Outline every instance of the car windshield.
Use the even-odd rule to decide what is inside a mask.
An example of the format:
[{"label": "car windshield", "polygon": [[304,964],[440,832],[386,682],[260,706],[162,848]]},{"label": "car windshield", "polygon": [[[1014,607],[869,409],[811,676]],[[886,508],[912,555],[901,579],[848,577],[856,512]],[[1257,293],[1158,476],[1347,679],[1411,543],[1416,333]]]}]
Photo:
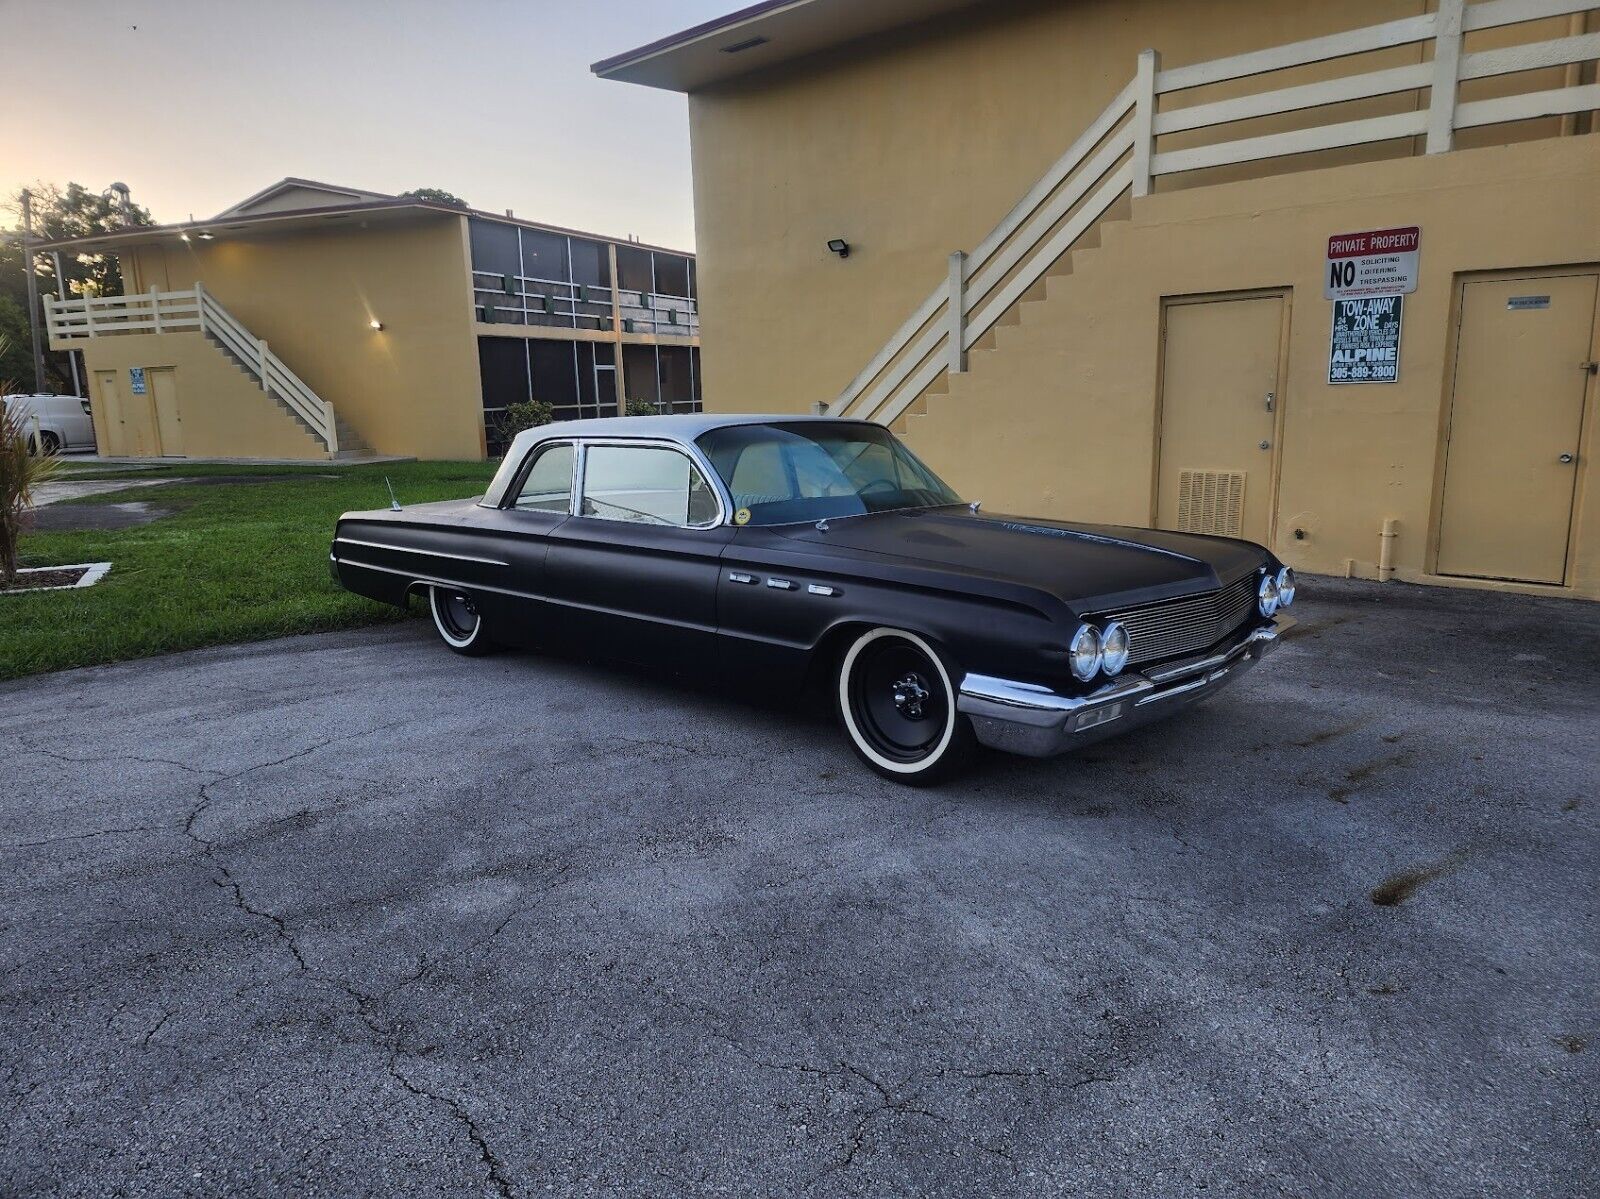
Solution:
[{"label": "car windshield", "polygon": [[765,525],[804,522],[900,509],[959,505],[961,498],[884,428],[869,423],[816,421],[728,426],[705,433],[696,440],[730,492],[736,510],[735,523]]}]

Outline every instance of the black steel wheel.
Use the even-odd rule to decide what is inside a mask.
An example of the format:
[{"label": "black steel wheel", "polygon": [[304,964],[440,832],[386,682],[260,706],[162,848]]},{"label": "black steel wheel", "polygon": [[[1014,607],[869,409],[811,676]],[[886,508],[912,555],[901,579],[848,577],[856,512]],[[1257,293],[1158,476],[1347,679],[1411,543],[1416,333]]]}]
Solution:
[{"label": "black steel wheel", "polygon": [[448,587],[432,586],[429,590],[429,605],[437,631],[447,646],[455,652],[469,656],[480,656],[497,647],[485,634],[482,616],[470,595]]},{"label": "black steel wheel", "polygon": [[956,710],[957,691],[946,664],[936,648],[921,636],[907,631],[880,627],[863,632],[850,646],[841,660],[835,691],[836,711],[855,752],[869,767],[884,777],[917,786],[947,779],[969,761],[974,743],[970,722]]}]

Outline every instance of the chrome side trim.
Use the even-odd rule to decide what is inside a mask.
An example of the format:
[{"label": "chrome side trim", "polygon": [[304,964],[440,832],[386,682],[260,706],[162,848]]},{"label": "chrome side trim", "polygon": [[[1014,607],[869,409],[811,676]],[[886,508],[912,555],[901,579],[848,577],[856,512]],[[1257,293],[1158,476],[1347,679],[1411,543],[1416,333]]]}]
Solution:
[{"label": "chrome side trim", "polygon": [[470,593],[485,592],[550,603],[547,597],[528,592],[447,578],[441,576],[420,574],[413,570],[401,570],[349,558],[334,558],[337,564],[395,576],[409,580],[413,583],[457,588]]},{"label": "chrome side trim", "polygon": [[397,552],[418,554],[436,558],[496,566],[508,566],[505,561],[469,555],[450,553],[339,536],[335,538],[335,545],[340,543]]},{"label": "chrome side trim", "polygon": [[1246,673],[1296,623],[1292,617],[1279,614],[1270,626],[1258,626],[1225,650],[1141,672],[1128,672],[1084,695],[1064,695],[1042,685],[968,673],[962,682],[956,708],[971,719],[978,740],[992,747],[1029,756],[1051,756],[1139,726],[1206,695]]}]

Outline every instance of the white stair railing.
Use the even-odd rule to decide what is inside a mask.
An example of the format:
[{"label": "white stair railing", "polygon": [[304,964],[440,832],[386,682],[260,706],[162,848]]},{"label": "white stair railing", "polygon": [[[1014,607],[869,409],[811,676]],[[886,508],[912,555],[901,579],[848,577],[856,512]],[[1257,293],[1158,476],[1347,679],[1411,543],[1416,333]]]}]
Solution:
[{"label": "white stair railing", "polygon": [[168,292],[156,290],[131,295],[58,299],[46,296],[45,307],[48,335],[53,347],[70,348],[68,343],[105,336],[145,333],[202,332],[226,348],[262,387],[263,392],[284,402],[325,444],[330,455],[338,452],[338,430],[334,409],[299,378],[269,347],[265,340],[254,336],[198,283],[192,290]]},{"label": "white stair railing", "polygon": [[[1163,71],[1156,50],[1141,52],[1133,79],[973,252],[950,254],[946,277],[832,403],[817,405],[820,413],[892,423],[942,374],[964,371],[967,351],[1125,194],[1146,197],[1159,176],[1337,148],[1421,137],[1428,155],[1451,150],[1457,130],[1600,109],[1600,84],[1570,83],[1564,87],[1463,102],[1456,97],[1459,82],[1600,60],[1600,32],[1467,53],[1461,48],[1464,34],[1598,9],[1597,0],[1440,0],[1436,12]],[[1432,60],[1163,110],[1161,98],[1206,86],[1431,40]],[[1220,128],[1240,121],[1428,89],[1429,105],[1416,110],[1164,150],[1159,139],[1173,134]]]}]

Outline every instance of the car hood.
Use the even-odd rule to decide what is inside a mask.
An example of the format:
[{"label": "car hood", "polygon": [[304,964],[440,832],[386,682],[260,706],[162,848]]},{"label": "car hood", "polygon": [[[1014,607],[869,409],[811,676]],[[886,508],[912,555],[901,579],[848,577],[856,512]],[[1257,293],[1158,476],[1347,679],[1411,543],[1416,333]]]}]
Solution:
[{"label": "car hood", "polygon": [[1083,524],[941,507],[827,520],[825,529],[809,524],[777,528],[787,539],[820,549],[845,550],[921,565],[928,565],[1044,590],[1081,612],[1160,600],[1217,588],[1270,561],[1264,548],[1234,539],[1107,525]]}]

